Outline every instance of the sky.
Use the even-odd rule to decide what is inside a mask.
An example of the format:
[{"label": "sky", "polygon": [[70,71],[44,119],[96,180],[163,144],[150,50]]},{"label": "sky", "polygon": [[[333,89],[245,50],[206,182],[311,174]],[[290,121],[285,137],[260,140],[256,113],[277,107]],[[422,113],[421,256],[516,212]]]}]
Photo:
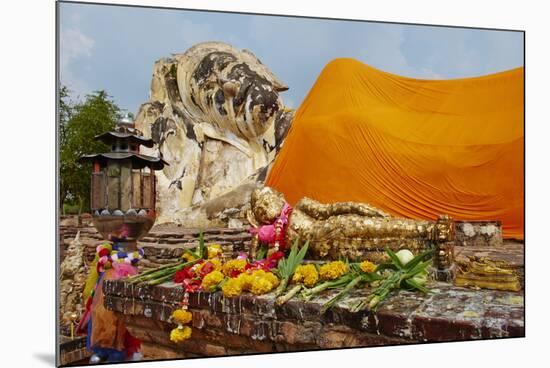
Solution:
[{"label": "sky", "polygon": [[140,105],[149,100],[149,91],[154,61],[182,52],[198,42],[219,41],[228,43],[236,47],[249,49],[285,83],[291,88],[281,95],[285,105],[297,109],[326,64],[335,58],[350,57],[384,71],[408,77],[426,79],[447,79],[479,76],[523,66],[523,33],[517,32],[350,21],[270,16],[84,4],[60,3],[59,14],[59,63],[61,84],[68,87],[75,102],[95,90],[105,90],[123,110],[136,114]]}]

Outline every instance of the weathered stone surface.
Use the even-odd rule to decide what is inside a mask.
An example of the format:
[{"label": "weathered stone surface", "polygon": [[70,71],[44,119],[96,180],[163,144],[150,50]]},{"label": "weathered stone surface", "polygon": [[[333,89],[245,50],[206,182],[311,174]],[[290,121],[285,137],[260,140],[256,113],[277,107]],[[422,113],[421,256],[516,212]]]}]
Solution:
[{"label": "weathered stone surface", "polygon": [[159,345],[150,343],[142,343],[141,350],[144,360],[172,359],[182,359],[186,357],[185,354],[166,346]]},{"label": "weathered stone surface", "polygon": [[82,294],[86,280],[86,272],[85,245],[80,240],[80,232],[75,237],[70,243],[65,253],[65,256],[60,266],[59,280],[60,294],[60,320],[62,326],[70,326],[71,323],[76,324],[78,316],[82,314],[84,307],[84,302],[82,299]]},{"label": "weathered stone surface", "polygon": [[347,347],[372,346],[433,341],[447,341],[524,336],[524,299],[522,293],[459,288],[445,283],[432,282],[429,286],[434,291],[428,295],[410,292],[402,292],[392,295],[378,309],[376,313],[368,311],[351,312],[348,307],[369,293],[368,289],[355,290],[346,298],[325,314],[320,315],[320,308],[336,291],[327,291],[307,302],[295,298],[282,306],[276,306],[273,294],[257,296],[247,293],[231,298],[226,298],[220,293],[197,292],[190,295],[189,307],[193,314],[193,339],[179,345],[171,343],[168,338],[169,330],[175,326],[170,325],[167,318],[172,310],[179,307],[183,293],[181,286],[170,283],[144,288],[128,287],[123,280],[105,282],[106,303],[108,307],[124,317],[128,324],[128,328],[146,341],[168,346],[184,356],[191,354],[207,356],[261,352],[292,351]]},{"label": "weathered stone surface", "polygon": [[[147,236],[137,243],[144,251],[145,256],[138,265],[140,269],[156,267],[177,261],[183,253],[184,249],[194,248],[197,244],[201,228],[185,228],[171,224],[164,224],[153,227]],[[96,246],[102,241],[102,237],[92,225],[90,221],[85,220],[81,226],[77,226],[76,217],[65,217],[63,222],[71,226],[60,226],[60,241],[59,245],[60,263],[64,260],[70,243],[80,231],[80,241],[83,245],[83,252],[85,260],[83,272],[87,273],[87,268],[94,258]],[[232,257],[243,251],[248,251],[251,238],[248,228],[208,228],[203,230],[205,241],[209,243],[219,243],[226,257]]]},{"label": "weathered stone surface", "polygon": [[524,244],[516,241],[505,240],[502,245],[495,247],[483,245],[479,246],[459,246],[455,247],[455,257],[458,262],[467,262],[468,258],[472,256],[476,256],[486,258],[497,262],[501,261],[506,262],[510,269],[514,271],[519,277],[522,288],[524,285],[524,280],[525,276],[524,267]]},{"label": "weathered stone surface", "polygon": [[502,225],[500,221],[455,221],[455,240],[457,245],[464,246],[475,246],[477,247],[482,246],[497,247],[503,245],[502,229]]},{"label": "weathered stone surface", "polygon": [[150,100],[141,106],[136,119],[136,127],[157,143],[161,155],[170,165],[158,174],[158,190],[159,222],[177,221],[186,226],[200,227],[228,225],[230,219],[244,219],[239,211],[223,218],[209,218],[200,206],[224,194],[230,193],[240,186],[264,181],[267,168],[274,158],[289,128],[294,112],[285,108],[279,94],[288,88],[248,50],[239,50],[221,42],[207,42],[195,45],[183,53],[159,60],[154,65],[151,85]]},{"label": "weathered stone surface", "polygon": [[91,354],[86,347],[86,337],[82,336],[76,337],[72,339],[66,336],[60,336],[59,341],[59,350],[60,354],[58,360],[58,365],[67,365],[77,363],[84,360],[89,358]]}]

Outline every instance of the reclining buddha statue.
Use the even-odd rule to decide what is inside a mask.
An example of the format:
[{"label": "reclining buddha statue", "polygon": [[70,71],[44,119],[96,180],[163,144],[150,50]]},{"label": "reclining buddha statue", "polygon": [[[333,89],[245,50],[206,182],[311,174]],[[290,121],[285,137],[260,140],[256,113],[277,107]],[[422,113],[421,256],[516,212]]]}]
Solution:
[{"label": "reclining buddha statue", "polygon": [[[383,211],[365,203],[345,202],[323,204],[306,197],[302,198],[292,209],[286,202],[283,195],[272,188],[265,186],[254,190],[251,196],[251,209],[248,214],[248,219],[252,226],[251,232],[256,235],[252,246],[253,252],[259,242],[271,244],[283,248],[299,240],[299,244],[309,241],[308,259],[333,259],[346,258],[352,260],[367,259],[377,263],[386,258],[384,248],[388,247],[393,250],[404,248],[417,252],[454,240],[453,223],[450,217],[443,215],[436,221],[409,219],[393,217]],[[441,254],[441,263],[446,265],[448,254]]]}]

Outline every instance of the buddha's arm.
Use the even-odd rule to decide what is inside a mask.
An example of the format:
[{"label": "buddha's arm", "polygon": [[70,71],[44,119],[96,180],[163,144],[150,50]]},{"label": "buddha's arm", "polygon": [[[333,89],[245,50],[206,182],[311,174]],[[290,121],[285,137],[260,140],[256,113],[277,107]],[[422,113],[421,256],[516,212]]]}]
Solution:
[{"label": "buddha's arm", "polygon": [[323,204],[309,198],[304,197],[296,204],[295,208],[318,220],[323,220],[336,215],[352,214],[370,217],[374,217],[387,218],[391,216],[381,210],[369,205],[365,203],[349,202],[341,202],[330,204]]}]

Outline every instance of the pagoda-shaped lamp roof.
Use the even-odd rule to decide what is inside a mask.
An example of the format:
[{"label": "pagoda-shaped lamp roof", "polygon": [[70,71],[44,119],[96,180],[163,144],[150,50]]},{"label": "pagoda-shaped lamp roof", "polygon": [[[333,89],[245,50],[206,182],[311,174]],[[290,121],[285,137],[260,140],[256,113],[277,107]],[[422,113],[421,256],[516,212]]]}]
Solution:
[{"label": "pagoda-shaped lamp roof", "polygon": [[111,147],[111,152],[91,154],[82,156],[80,160],[97,162],[103,164],[110,160],[131,160],[133,168],[138,168],[149,167],[154,170],[161,170],[167,163],[162,158],[145,155],[139,153],[140,145],[151,149],[154,145],[153,139],[145,138],[139,130],[135,128],[134,122],[126,116],[118,121],[114,131],[103,133],[93,138],[102,142]]}]

